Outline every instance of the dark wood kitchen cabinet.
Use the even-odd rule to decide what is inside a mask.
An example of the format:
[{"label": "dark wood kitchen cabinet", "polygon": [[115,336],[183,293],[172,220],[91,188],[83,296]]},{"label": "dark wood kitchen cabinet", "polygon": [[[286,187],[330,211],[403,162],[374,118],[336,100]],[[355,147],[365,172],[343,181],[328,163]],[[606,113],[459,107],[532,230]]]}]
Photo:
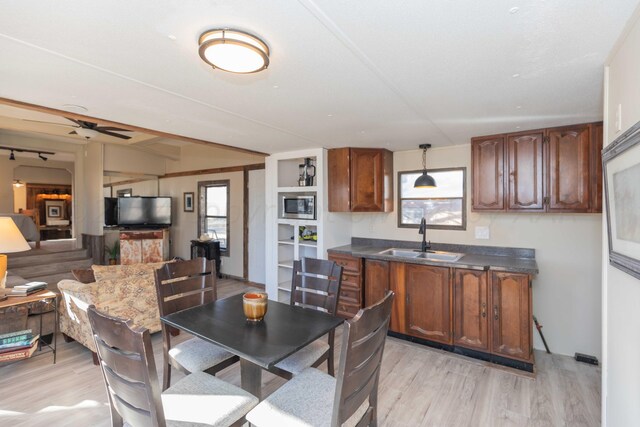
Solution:
[{"label": "dark wood kitchen cabinet", "polygon": [[504,210],[504,184],[503,180],[504,166],[504,136],[497,137],[488,137],[476,139],[472,143],[472,149],[473,181],[476,185],[473,186],[472,198],[472,203],[474,210]]},{"label": "dark wood kitchen cabinet", "polygon": [[330,212],[393,212],[393,153],[384,149],[356,148],[340,148],[328,150],[328,203]]},{"label": "dark wood kitchen cabinet", "polygon": [[343,267],[342,282],[338,302],[337,314],[344,318],[351,318],[362,308],[363,298],[362,258],[355,257],[345,254],[335,254],[333,253],[328,255],[328,259],[333,261]]},{"label": "dark wood kitchen cabinet", "polygon": [[533,358],[532,349],[532,318],[530,278],[528,274],[492,271],[491,276],[491,309],[490,313],[492,325],[492,341],[491,352],[494,354],[517,359],[527,362],[531,362]]},{"label": "dark wood kitchen cabinet", "polygon": [[394,304],[396,313],[392,312],[391,329],[392,331],[445,344],[452,344],[451,308],[452,303],[451,280],[450,268],[395,262],[391,262],[390,277],[390,287],[396,294]]},{"label": "dark wood kitchen cabinet", "polygon": [[472,211],[545,212],[572,212],[581,213],[602,211],[602,172],[601,168],[602,122],[568,126],[484,137],[472,138]]},{"label": "dark wood kitchen cabinet", "polygon": [[370,306],[382,300],[390,288],[389,283],[389,261],[370,259],[365,259],[365,266],[364,306]]},{"label": "dark wood kitchen cabinet", "polygon": [[462,269],[454,269],[453,292],[453,343],[456,345],[482,351],[489,351],[489,298],[488,279],[486,271]]},{"label": "dark wood kitchen cabinet", "polygon": [[508,210],[533,211],[540,211],[544,209],[543,192],[543,132],[537,132],[512,135],[508,136],[507,150],[508,156],[508,189],[507,204]]}]

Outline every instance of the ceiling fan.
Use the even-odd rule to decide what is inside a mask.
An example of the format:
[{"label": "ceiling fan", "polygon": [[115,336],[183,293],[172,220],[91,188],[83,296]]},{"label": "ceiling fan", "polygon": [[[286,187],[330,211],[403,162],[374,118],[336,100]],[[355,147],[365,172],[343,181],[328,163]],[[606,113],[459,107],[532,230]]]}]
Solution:
[{"label": "ceiling fan", "polygon": [[131,132],[130,130],[109,126],[99,126],[97,123],[65,117],[68,120],[76,124],[76,126],[68,124],[40,121],[36,120],[22,119],[24,121],[49,124],[54,125],[70,127],[75,129],[68,134],[72,135],[78,135],[87,139],[93,138],[101,134],[127,140],[132,138],[127,135],[123,135],[115,132]]}]

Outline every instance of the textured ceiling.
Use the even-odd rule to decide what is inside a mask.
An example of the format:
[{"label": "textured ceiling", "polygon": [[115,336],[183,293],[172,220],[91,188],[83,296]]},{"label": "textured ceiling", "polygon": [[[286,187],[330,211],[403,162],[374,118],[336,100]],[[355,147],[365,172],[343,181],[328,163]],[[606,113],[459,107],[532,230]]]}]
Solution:
[{"label": "textured ceiling", "polygon": [[[436,146],[465,143],[472,136],[523,129],[598,120],[602,118],[602,84],[604,60],[637,4],[638,0],[496,1],[347,1],[336,0],[206,1],[186,0],[139,2],[116,0],[89,3],[77,0],[58,2],[4,0],[0,7],[0,97],[60,109],[66,104],[80,104],[88,109],[87,115],[146,128],[269,153],[309,147],[372,146],[399,150],[416,148],[419,143],[429,142]],[[234,75],[209,68],[197,55],[197,38],[203,31],[217,27],[232,27],[254,33],[266,41],[272,52],[270,69],[254,75]]]}]

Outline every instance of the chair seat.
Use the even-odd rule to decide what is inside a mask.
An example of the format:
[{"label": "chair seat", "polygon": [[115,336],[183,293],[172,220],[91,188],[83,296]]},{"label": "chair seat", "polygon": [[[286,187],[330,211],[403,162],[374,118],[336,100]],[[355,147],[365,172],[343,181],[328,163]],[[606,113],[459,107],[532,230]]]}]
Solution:
[{"label": "chair seat", "polygon": [[330,349],[329,344],[323,340],[320,339],[313,342],[276,364],[276,367],[296,375],[303,371],[305,369],[310,367],[326,352]]},{"label": "chair seat", "polygon": [[230,426],[242,417],[245,413],[258,404],[258,398],[236,386],[225,382],[215,377],[202,372],[194,372],[177,382],[162,393],[162,400],[167,426],[183,427],[198,426],[218,426],[223,427]]},{"label": "chair seat", "polygon": [[205,341],[199,338],[193,338],[176,345],[169,350],[168,353],[173,362],[177,363],[178,367],[192,373],[206,370],[211,367],[220,363],[227,359],[233,357],[233,355],[220,347]]},{"label": "chair seat", "polygon": [[[267,426],[290,427],[298,426],[313,427],[322,427],[331,425],[336,388],[336,379],[329,375],[314,368],[307,368],[293,378],[248,413],[245,419],[257,427]],[[355,426],[367,409],[369,403],[366,401],[343,426]]]}]

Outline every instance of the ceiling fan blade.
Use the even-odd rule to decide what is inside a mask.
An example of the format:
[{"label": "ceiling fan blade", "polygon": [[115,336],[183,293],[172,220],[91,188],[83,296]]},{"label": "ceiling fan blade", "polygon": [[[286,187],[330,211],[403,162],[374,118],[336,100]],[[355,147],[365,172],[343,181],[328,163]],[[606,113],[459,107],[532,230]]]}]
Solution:
[{"label": "ceiling fan blade", "polygon": [[123,135],[116,133],[111,132],[99,129],[93,129],[100,133],[110,136],[119,138],[127,140],[132,138],[129,136]]},{"label": "ceiling fan blade", "polygon": [[84,127],[80,121],[78,120],[77,120],[70,118],[66,117],[64,118],[82,127]]},{"label": "ceiling fan blade", "polygon": [[114,131],[127,132],[131,132],[131,131],[127,129],[123,129],[115,127],[109,126],[98,126],[93,130],[102,131]]},{"label": "ceiling fan blade", "polygon": [[73,125],[64,124],[60,123],[50,122],[36,120],[24,119],[20,119],[23,121],[38,123],[61,126],[69,127],[73,127]]}]

